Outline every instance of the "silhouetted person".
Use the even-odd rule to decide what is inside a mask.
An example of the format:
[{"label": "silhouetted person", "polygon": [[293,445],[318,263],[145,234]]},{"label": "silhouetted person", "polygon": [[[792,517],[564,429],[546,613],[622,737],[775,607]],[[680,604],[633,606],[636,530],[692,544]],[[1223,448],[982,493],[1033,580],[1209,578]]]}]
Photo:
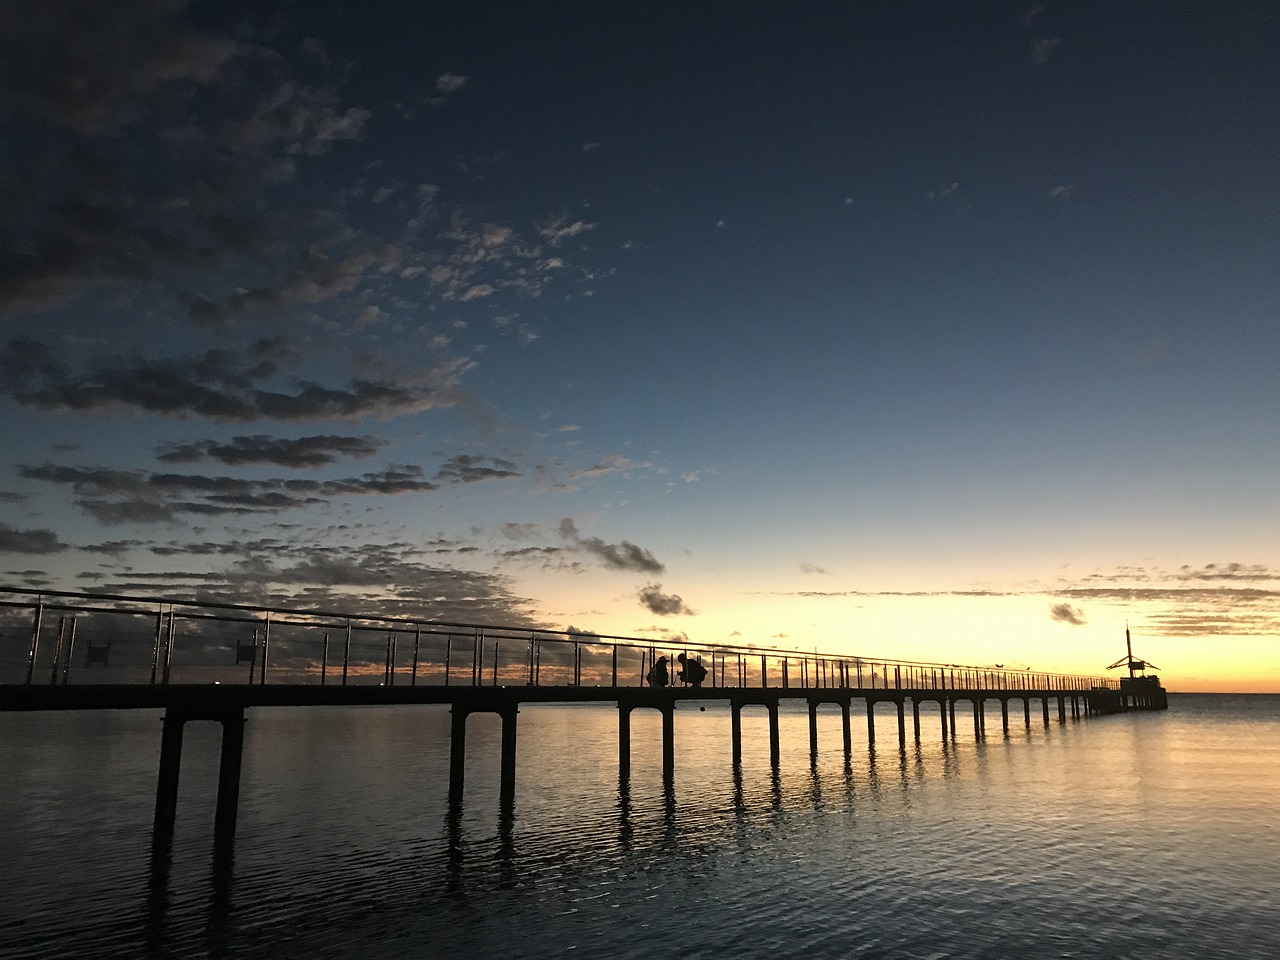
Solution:
[{"label": "silhouetted person", "polygon": [[666,656],[657,659],[649,671],[648,678],[650,685],[656,688],[661,688],[668,685],[669,679],[667,663],[668,663]]},{"label": "silhouetted person", "polygon": [[698,661],[689,659],[682,653],[676,656],[682,667],[677,675],[680,680],[689,684],[694,687],[700,687],[707,674],[707,669]]}]

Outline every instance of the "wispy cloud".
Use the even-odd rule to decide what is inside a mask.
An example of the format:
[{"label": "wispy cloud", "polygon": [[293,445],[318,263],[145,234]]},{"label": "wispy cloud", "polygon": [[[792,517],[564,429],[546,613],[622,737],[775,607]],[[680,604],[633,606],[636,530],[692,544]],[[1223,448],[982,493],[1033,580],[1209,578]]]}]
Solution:
[{"label": "wispy cloud", "polygon": [[459,90],[466,85],[470,78],[466,76],[450,72],[447,72],[440,75],[436,81],[435,88],[438,93],[447,94],[453,93]]},{"label": "wispy cloud", "polygon": [[1050,55],[1061,42],[1061,38],[1044,38],[1037,41],[1032,45],[1031,51],[1032,61],[1041,66],[1047,65],[1050,59]]}]

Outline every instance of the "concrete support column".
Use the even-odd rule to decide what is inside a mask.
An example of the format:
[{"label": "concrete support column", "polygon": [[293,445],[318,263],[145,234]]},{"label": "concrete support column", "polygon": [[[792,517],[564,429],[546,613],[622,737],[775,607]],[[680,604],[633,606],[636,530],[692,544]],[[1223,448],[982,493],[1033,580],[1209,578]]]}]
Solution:
[{"label": "concrete support column", "polygon": [[1008,698],[1001,698],[1001,709],[1003,733],[1007,736],[1009,731],[1008,706]]},{"label": "concrete support column", "polygon": [[981,725],[981,701],[975,698],[973,701],[973,715],[975,735],[975,739],[981,739],[982,734]]},{"label": "concrete support column", "polygon": [[167,838],[172,836],[176,819],[176,809],[184,724],[186,718],[171,709],[163,717],[161,750],[154,823],[154,831],[157,837]]},{"label": "concrete support column", "polygon": [[771,767],[776,770],[780,761],[780,747],[778,713],[778,701],[768,704],[769,720]]},{"label": "concrete support column", "polygon": [[741,766],[741,704],[737,702],[731,702],[731,728],[732,750],[732,764],[735,769]]},{"label": "concrete support column", "polygon": [[1023,695],[1025,726],[1029,729],[1031,725],[1030,712],[1030,696]]},{"label": "concrete support column", "polygon": [[1047,693],[1044,693],[1041,698],[1042,702],[1043,722],[1046,727],[1050,725],[1049,704],[1049,697]]},{"label": "concrete support column", "polygon": [[451,733],[449,797],[451,803],[459,803],[463,796],[465,761],[465,736],[468,711],[459,704],[454,704],[451,709]]},{"label": "concrete support column", "polygon": [[619,710],[619,774],[620,780],[625,781],[629,780],[630,770],[631,713],[633,708],[629,705],[620,702],[618,706]]},{"label": "concrete support column", "polygon": [[500,805],[508,809],[513,805],[515,794],[515,781],[518,708],[513,705],[500,713],[502,724],[502,736],[500,782]]},{"label": "concrete support column", "polygon": [[663,761],[663,773],[664,781],[669,783],[673,780],[674,774],[674,702],[661,706],[663,729],[662,733]]},{"label": "concrete support column", "polygon": [[906,750],[905,719],[905,702],[903,698],[896,701],[898,734],[899,738],[900,750]]},{"label": "concrete support column", "polygon": [[1065,698],[1062,694],[1057,697],[1058,711],[1058,716],[1059,722],[1063,724],[1066,722],[1065,707]]},{"label": "concrete support column", "polygon": [[222,738],[215,820],[215,841],[227,842],[234,838],[236,828],[243,749],[245,720],[242,707],[222,719]]},{"label": "concrete support column", "polygon": [[809,731],[811,762],[816,764],[818,753],[817,702],[809,699],[808,706]]},{"label": "concrete support column", "polygon": [[955,701],[954,696],[948,699],[947,706],[947,711],[949,716],[951,739],[954,741],[956,737]]},{"label": "concrete support column", "polygon": [[846,700],[841,703],[842,717],[842,728],[844,755],[847,762],[851,757],[851,724],[850,711],[851,705],[849,700]]},{"label": "concrete support column", "polygon": [[939,698],[938,703],[940,712],[941,732],[944,743],[948,738],[949,729],[948,728],[948,715],[947,702]]},{"label": "concrete support column", "polygon": [[874,747],[875,739],[874,701],[868,700],[866,704],[869,746]]},{"label": "concrete support column", "polygon": [[919,702],[918,698],[912,697],[912,707],[914,739],[917,744],[920,742],[920,725]]}]

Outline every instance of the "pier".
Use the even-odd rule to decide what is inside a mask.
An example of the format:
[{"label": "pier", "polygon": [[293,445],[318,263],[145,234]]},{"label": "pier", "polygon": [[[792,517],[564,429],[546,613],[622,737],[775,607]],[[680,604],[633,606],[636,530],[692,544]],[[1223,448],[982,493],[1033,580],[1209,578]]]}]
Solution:
[{"label": "pier", "polygon": [[[1003,734],[1012,722],[1058,724],[1120,711],[1166,709],[1167,699],[1157,677],[1106,678],[726,645],[658,644],[635,638],[486,625],[68,592],[35,593],[0,587],[0,711],[151,709],[163,710],[154,827],[157,838],[172,835],[176,818],[184,727],[190,721],[217,722],[222,730],[214,835],[223,842],[234,838],[247,713],[252,707],[285,707],[435,704],[451,707],[450,801],[460,802],[465,781],[467,720],[474,713],[494,713],[502,720],[500,802],[506,810],[515,803],[517,727],[522,704],[591,702],[615,704],[618,710],[618,761],[620,781],[630,778],[631,716],[636,709],[657,709],[662,717],[663,778],[673,780],[677,710],[713,701],[728,702],[734,770],[742,763],[742,710],[767,711],[772,765],[779,764],[778,710],[783,700],[804,701],[808,708],[811,758],[817,756],[819,708],[839,708],[845,757],[851,755],[854,702],[865,712],[868,742],[893,738],[899,751],[930,737],[954,741],[971,720],[974,738],[986,737],[987,711],[997,704]],[[892,705],[897,726],[877,732],[877,705]],[[677,663],[701,665],[700,683],[684,682]],[[666,671],[667,684],[655,684],[654,665]]]}]

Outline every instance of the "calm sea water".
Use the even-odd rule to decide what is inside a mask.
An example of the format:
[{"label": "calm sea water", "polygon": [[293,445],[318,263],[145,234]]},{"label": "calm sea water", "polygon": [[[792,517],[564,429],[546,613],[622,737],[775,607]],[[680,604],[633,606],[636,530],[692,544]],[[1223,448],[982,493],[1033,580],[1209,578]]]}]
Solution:
[{"label": "calm sea water", "polygon": [[0,957],[532,958],[569,956],[723,958],[954,957],[1273,958],[1280,938],[1280,696],[1173,695],[1168,713],[1117,716],[1025,726],[1018,710],[1006,738],[995,715],[982,742],[962,721],[955,744],[939,743],[935,718],[925,721],[923,745],[899,752],[894,722],[880,720],[878,749],[867,748],[865,723],[855,723],[852,761],[845,764],[838,711],[821,715],[818,762],[811,764],[805,708],[783,712],[781,765],[770,770],[766,715],[744,712],[744,763],[733,775],[727,707],[677,710],[674,791],[662,789],[659,714],[635,712],[630,788],[618,788],[616,709],[598,706],[527,706],[520,715],[515,815],[499,816],[497,718],[474,715],[469,725],[467,787],[460,813],[447,803],[448,714],[445,708],[254,709],[248,723],[239,825],[233,859],[213,857],[211,838],[219,727],[188,724],[176,834],[171,848],[154,851],[150,840],[160,733],[159,712],[0,715]]}]

